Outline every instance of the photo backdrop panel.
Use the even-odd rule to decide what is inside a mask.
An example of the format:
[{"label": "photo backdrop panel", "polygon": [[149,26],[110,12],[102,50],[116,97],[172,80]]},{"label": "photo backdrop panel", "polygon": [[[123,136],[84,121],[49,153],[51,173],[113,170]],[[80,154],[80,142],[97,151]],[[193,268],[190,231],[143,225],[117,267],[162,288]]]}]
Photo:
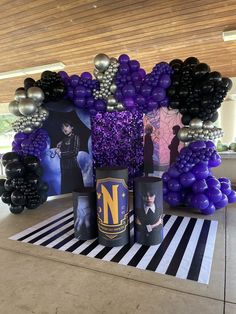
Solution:
[{"label": "photo backdrop panel", "polygon": [[159,146],[160,144],[159,162],[161,166],[166,166],[174,162],[179,153],[179,152],[183,145],[179,140],[177,136],[179,129],[183,126],[181,122],[181,115],[175,110],[170,110],[164,107],[160,109],[160,131],[159,136],[160,134],[160,139]]},{"label": "photo backdrop panel", "polygon": [[43,179],[49,184],[49,196],[69,193],[78,188],[93,186],[93,168],[91,140],[91,128],[90,117],[86,112],[79,109],[69,108],[69,106],[64,108],[62,112],[51,110],[49,117],[44,123],[43,127],[48,133],[50,138],[46,152],[42,162],[44,172]]}]

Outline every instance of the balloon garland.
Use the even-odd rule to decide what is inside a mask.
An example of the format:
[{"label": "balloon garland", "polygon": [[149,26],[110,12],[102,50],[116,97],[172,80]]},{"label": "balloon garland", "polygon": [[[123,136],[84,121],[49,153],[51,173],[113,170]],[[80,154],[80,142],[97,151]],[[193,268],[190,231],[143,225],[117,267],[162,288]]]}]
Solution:
[{"label": "balloon garland", "polygon": [[[129,186],[132,187],[132,179],[141,173],[143,160],[142,151],[142,144],[143,128],[142,115],[148,112],[161,107],[176,109],[183,115],[182,120],[185,127],[180,130],[178,135],[181,141],[192,144],[181,151],[179,158],[163,176],[165,200],[172,205],[178,205],[184,203],[198,208],[204,213],[210,213],[224,203],[236,201],[236,196],[231,189],[229,181],[225,179],[218,180],[216,186],[220,192],[214,199],[209,195],[210,183],[217,179],[212,177],[210,168],[220,164],[220,159],[215,150],[214,144],[210,141],[223,135],[222,130],[213,126],[218,116],[217,110],[232,85],[231,79],[222,77],[220,73],[215,71],[211,72],[210,67],[193,56],[183,61],[176,58],[169,63],[161,62],[155,65],[148,75],[137,60],[131,60],[129,56],[124,54],[117,59],[100,53],[94,60],[94,80],[90,72],[83,72],[80,76],[75,74],[70,76],[64,71],[58,73],[49,71],[42,72],[40,79],[36,81],[31,78],[25,78],[24,87],[18,88],[15,93],[15,99],[9,105],[9,111],[17,117],[12,127],[16,132],[12,146],[13,152],[4,155],[3,160],[10,158],[9,164],[5,162],[7,181],[0,180],[0,191],[2,195],[2,200],[10,205],[11,212],[16,213],[23,211],[24,207],[35,208],[46,199],[47,186],[40,181],[40,161],[43,157],[49,140],[47,132],[41,128],[44,121],[48,118],[50,106],[60,106],[60,101],[65,99],[76,108],[88,111],[92,118],[93,155],[95,162],[95,166],[101,165],[108,166],[124,165],[129,167]],[[28,166],[28,160],[33,160],[38,166],[34,169]],[[20,185],[26,188],[24,193]]]}]

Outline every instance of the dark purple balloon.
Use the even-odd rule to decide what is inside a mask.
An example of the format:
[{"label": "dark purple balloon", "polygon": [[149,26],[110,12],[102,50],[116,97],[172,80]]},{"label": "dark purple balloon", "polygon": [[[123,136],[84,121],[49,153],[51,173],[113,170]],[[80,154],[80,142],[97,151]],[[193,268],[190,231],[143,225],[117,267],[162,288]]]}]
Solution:
[{"label": "dark purple balloon", "polygon": [[22,132],[18,132],[20,133],[16,133],[14,136],[14,141],[17,143],[21,143],[23,140],[27,138],[27,134],[26,134]]},{"label": "dark purple balloon", "polygon": [[196,179],[205,179],[207,178],[209,174],[209,170],[207,164],[203,162],[199,162],[198,164],[193,167],[191,171],[195,175]]},{"label": "dark purple balloon", "polygon": [[200,179],[202,180],[197,180],[193,183],[192,188],[192,190],[195,194],[204,192],[205,188],[206,190],[207,188],[208,187],[205,179]]},{"label": "dark purple balloon", "polygon": [[192,203],[193,207],[198,209],[202,210],[206,209],[209,205],[209,201],[208,197],[204,194],[202,193],[201,193],[194,195],[192,198]]},{"label": "dark purple balloon", "polygon": [[163,183],[164,182],[168,182],[168,181],[170,178],[169,174],[166,172],[164,172],[162,176]]},{"label": "dark purple balloon", "polygon": [[141,95],[139,95],[135,98],[137,99],[135,100],[138,105],[141,106],[145,106],[146,102],[145,98]]},{"label": "dark purple balloon", "polygon": [[124,105],[127,110],[131,110],[135,108],[135,103],[133,99],[134,98],[128,97],[127,96],[124,100]]},{"label": "dark purple balloon", "polygon": [[166,90],[169,86],[170,88],[171,82],[171,80],[170,75],[166,74],[162,74],[159,79],[158,84],[159,86],[165,88]]},{"label": "dark purple balloon", "polygon": [[231,180],[228,178],[224,177],[220,177],[218,180],[220,181],[218,182],[222,182],[220,183],[225,182],[231,185]]},{"label": "dark purple balloon", "polygon": [[95,103],[95,109],[100,112],[105,112],[106,110],[106,104],[101,100],[96,100]]},{"label": "dark purple balloon", "polygon": [[74,105],[78,108],[82,108],[80,109],[85,108],[85,99],[83,98],[76,97],[74,100]]},{"label": "dark purple balloon", "polygon": [[224,194],[222,194],[222,199],[216,203],[214,204],[217,210],[218,209],[222,208],[228,205],[228,199],[226,195]]},{"label": "dark purple balloon", "polygon": [[168,181],[167,186],[168,184],[168,189],[171,191],[177,192],[181,190],[181,186],[178,180],[174,178],[172,178]]},{"label": "dark purple balloon", "polygon": [[228,196],[231,192],[232,191],[231,189],[231,185],[229,183],[225,182],[221,182],[221,186],[220,189],[222,192],[223,193]]},{"label": "dark purple balloon", "polygon": [[236,193],[233,189],[230,194],[227,196],[228,200],[229,203],[233,203],[236,202]]},{"label": "dark purple balloon", "polygon": [[208,197],[211,202],[216,203],[222,199],[222,193],[220,189],[214,187],[210,187],[212,188],[209,188],[204,192],[207,197]]},{"label": "dark purple balloon", "polygon": [[123,64],[124,63],[128,63],[130,59],[128,55],[124,54],[120,55],[118,59],[119,63]]},{"label": "dark purple balloon", "polygon": [[206,208],[201,210],[201,213],[205,215],[210,215],[214,213],[216,209],[214,204],[211,202],[210,202],[208,207]]},{"label": "dark purple balloon", "polygon": [[160,87],[156,87],[152,92],[152,98],[157,101],[161,101],[165,99],[166,95],[166,92],[164,88]]},{"label": "dark purple balloon", "polygon": [[166,173],[168,173],[170,177],[174,178],[178,178],[180,176],[180,172],[178,170],[175,166],[171,166],[168,170],[168,172]]},{"label": "dark purple balloon", "polygon": [[127,75],[129,73],[130,69],[128,64],[124,63],[122,63],[119,67],[119,72],[123,75]]},{"label": "dark purple balloon", "polygon": [[195,141],[189,144],[189,148],[194,151],[200,151],[198,150],[202,149],[206,148],[206,145],[204,141]]},{"label": "dark purple balloon", "polygon": [[81,78],[85,79],[92,80],[92,75],[88,72],[84,72],[81,74]]},{"label": "dark purple balloon", "polygon": [[71,87],[72,86],[74,87],[78,85],[79,81],[79,76],[77,75],[72,75],[70,78]]},{"label": "dark purple balloon", "polygon": [[130,85],[125,85],[123,89],[122,90],[123,96],[126,97],[131,97],[135,96],[135,87],[134,89],[133,85],[132,85],[128,84]]},{"label": "dark purple balloon", "polygon": [[167,193],[166,198],[167,203],[171,206],[176,206],[180,205],[182,200],[181,198],[181,194],[177,192],[173,192],[171,191]]},{"label": "dark purple balloon", "polygon": [[148,110],[152,111],[153,110],[157,108],[158,108],[158,104],[157,101],[156,101],[152,99],[149,99],[147,104]]},{"label": "dark purple balloon", "polygon": [[140,67],[140,63],[136,60],[131,60],[129,63],[130,68],[132,72],[138,71]]},{"label": "dark purple balloon", "polygon": [[139,73],[142,79],[144,79],[146,75],[146,74],[145,70],[141,68],[142,69],[139,69],[138,73]]},{"label": "dark purple balloon", "polygon": [[207,148],[211,148],[215,149],[216,148],[214,142],[213,142],[209,140],[210,141],[206,141],[205,143]]},{"label": "dark purple balloon", "polygon": [[70,78],[69,77],[68,74],[64,71],[59,71],[58,73],[63,80],[66,79]]},{"label": "dark purple balloon", "polygon": [[207,178],[206,180],[208,188],[214,187],[220,189],[221,185],[219,181],[220,180],[218,180],[215,178],[209,177],[211,178]]},{"label": "dark purple balloon", "polygon": [[77,99],[77,97],[80,98],[85,98],[86,96],[86,88],[83,86],[77,86],[74,90],[74,95]]},{"label": "dark purple balloon", "polygon": [[146,98],[150,96],[151,94],[152,89],[149,85],[145,84],[144,84],[141,89],[141,94]]},{"label": "dark purple balloon", "polygon": [[187,172],[180,175],[180,182],[183,187],[189,187],[194,183],[196,179],[193,173],[191,172]]}]

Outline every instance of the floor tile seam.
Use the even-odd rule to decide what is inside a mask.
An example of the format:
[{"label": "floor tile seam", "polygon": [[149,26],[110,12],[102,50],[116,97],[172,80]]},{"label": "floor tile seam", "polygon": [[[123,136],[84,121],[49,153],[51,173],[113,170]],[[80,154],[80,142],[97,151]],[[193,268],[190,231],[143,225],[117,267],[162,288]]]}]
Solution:
[{"label": "floor tile seam", "polygon": [[59,260],[53,257],[43,256],[26,252],[24,252],[13,249],[0,246],[0,249],[7,251],[16,253],[48,261],[52,261],[56,263],[67,265],[74,267],[83,269],[87,270],[101,274],[104,274],[132,281],[151,286],[156,287],[162,288],[173,292],[177,292],[184,295],[189,295],[198,297],[209,300],[209,299],[214,301],[223,302],[224,304],[224,299],[220,299],[208,296],[206,296],[199,294],[176,289],[169,287],[164,286],[160,284],[151,283],[146,281],[147,280],[139,280],[121,275],[115,274],[97,269],[80,265],[76,265],[76,264]]}]

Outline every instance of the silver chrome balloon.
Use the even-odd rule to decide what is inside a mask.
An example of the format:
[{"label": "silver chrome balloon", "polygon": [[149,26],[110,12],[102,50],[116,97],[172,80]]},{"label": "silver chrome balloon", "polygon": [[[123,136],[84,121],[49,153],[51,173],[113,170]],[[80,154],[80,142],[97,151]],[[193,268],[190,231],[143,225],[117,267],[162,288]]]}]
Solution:
[{"label": "silver chrome balloon", "polygon": [[33,100],[34,99],[26,98],[25,99],[21,99],[19,103],[19,111],[22,115],[27,116],[32,115],[36,110],[37,106]]},{"label": "silver chrome balloon", "polygon": [[105,54],[98,54],[96,57],[95,55],[94,62],[96,69],[100,71],[101,72],[103,72],[109,67],[110,63],[110,58]]},{"label": "silver chrome balloon", "polygon": [[110,90],[113,94],[114,93],[116,92],[117,88],[116,84],[113,83],[112,85],[111,83]]},{"label": "silver chrome balloon", "polygon": [[28,126],[26,127],[25,127],[23,131],[25,132],[23,133],[32,133],[33,132],[33,128],[29,126]]},{"label": "silver chrome balloon", "polygon": [[[187,127],[183,127],[185,128],[180,129],[178,133],[178,137],[180,140],[181,141],[185,142],[189,141],[188,135],[189,133],[189,129]],[[191,134],[190,135],[191,137]]]},{"label": "silver chrome balloon", "polygon": [[197,118],[195,118],[191,120],[189,126],[194,129],[202,129],[203,125],[203,121]]},{"label": "silver chrome balloon", "polygon": [[41,88],[37,87],[30,87],[27,92],[28,97],[33,99],[38,105],[41,105],[44,99],[44,93]]},{"label": "silver chrome balloon", "polygon": [[116,99],[111,95],[110,95],[107,100],[108,107],[109,106],[114,106],[116,103]]},{"label": "silver chrome balloon", "polygon": [[214,124],[210,121],[205,121],[203,124],[203,128],[206,129],[210,129],[214,128]]},{"label": "silver chrome balloon", "polygon": [[21,89],[17,90],[15,92],[14,98],[16,101],[20,101],[21,99],[25,99],[26,98],[26,94],[25,90]]},{"label": "silver chrome balloon", "polygon": [[22,115],[19,111],[19,105],[18,101],[14,100],[15,101],[10,102],[8,108],[10,113],[16,116],[22,116]]}]

